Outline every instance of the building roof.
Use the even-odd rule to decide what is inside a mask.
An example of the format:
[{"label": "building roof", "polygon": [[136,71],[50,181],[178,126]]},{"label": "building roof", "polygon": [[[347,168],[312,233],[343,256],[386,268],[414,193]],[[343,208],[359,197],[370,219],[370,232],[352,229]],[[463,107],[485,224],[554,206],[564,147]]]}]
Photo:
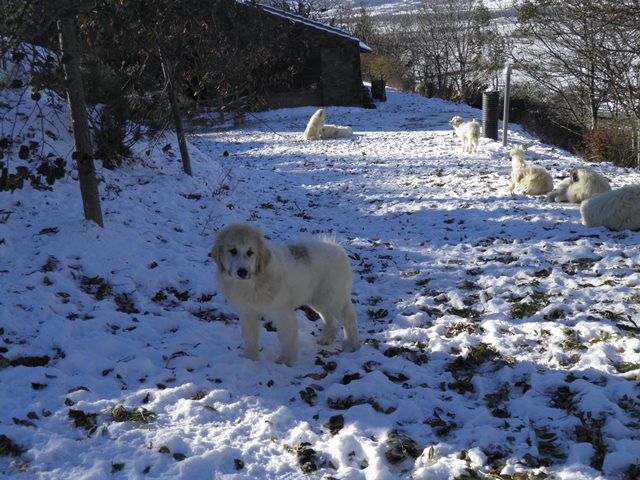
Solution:
[{"label": "building roof", "polygon": [[359,39],[342,30],[326,24],[307,18],[276,8],[267,5],[257,4],[250,0],[235,0],[239,3],[247,5],[252,5],[263,10],[266,13],[286,19],[296,23],[302,24],[314,28],[358,42],[361,51],[366,52],[372,52],[372,49]]}]

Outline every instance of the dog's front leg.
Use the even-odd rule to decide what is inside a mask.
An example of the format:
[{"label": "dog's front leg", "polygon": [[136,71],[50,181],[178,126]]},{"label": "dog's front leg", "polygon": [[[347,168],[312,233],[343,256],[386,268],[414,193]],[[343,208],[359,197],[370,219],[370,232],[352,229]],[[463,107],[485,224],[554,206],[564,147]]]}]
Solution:
[{"label": "dog's front leg", "polygon": [[290,312],[279,312],[278,316],[274,316],[274,320],[276,321],[278,337],[281,345],[281,355],[277,358],[276,362],[290,366],[294,364],[298,356],[298,330],[297,319],[293,310]]},{"label": "dog's front leg", "polygon": [[245,343],[245,356],[250,359],[256,361],[259,357],[259,330],[261,315],[251,312],[243,312],[240,317],[242,336]]}]

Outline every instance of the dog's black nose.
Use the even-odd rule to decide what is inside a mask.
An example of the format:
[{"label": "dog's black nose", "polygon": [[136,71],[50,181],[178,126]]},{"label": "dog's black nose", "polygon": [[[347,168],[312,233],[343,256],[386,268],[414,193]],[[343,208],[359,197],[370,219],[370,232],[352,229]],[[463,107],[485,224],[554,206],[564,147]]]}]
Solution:
[{"label": "dog's black nose", "polygon": [[237,274],[239,277],[245,279],[248,273],[248,272],[246,269],[242,268],[241,268],[237,270]]}]

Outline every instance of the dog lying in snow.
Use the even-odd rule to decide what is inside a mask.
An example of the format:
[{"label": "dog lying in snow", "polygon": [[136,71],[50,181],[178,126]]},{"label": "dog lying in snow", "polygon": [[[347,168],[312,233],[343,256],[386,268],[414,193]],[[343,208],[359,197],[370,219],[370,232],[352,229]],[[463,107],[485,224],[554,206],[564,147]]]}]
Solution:
[{"label": "dog lying in snow", "polygon": [[553,188],[553,180],[551,174],[543,167],[525,162],[525,152],[528,146],[524,144],[519,147],[511,150],[512,167],[510,193],[534,195],[539,195],[549,193]]},{"label": "dog lying in snow", "polygon": [[608,180],[602,175],[587,167],[579,167],[571,170],[569,178],[564,181],[555,189],[548,194],[547,201],[554,202],[559,202],[580,203],[585,200],[596,194],[606,192],[611,190]]},{"label": "dog lying in snow", "polygon": [[319,109],[313,114],[309,120],[303,135],[306,140],[317,140],[321,139],[322,129],[325,123],[326,116],[324,109]]},{"label": "dog lying in snow", "polygon": [[344,249],[329,239],[311,238],[292,244],[279,244],[268,242],[259,228],[245,224],[233,224],[219,231],[211,254],[218,266],[216,278],[218,287],[239,315],[246,356],[257,361],[260,321],[263,316],[273,320],[283,350],[277,362],[291,366],[298,358],[298,328],[295,309],[305,305],[316,311],[320,316],[324,325],[319,343],[325,345],[331,343],[337,335],[337,320],[341,321],[344,335],[343,351],[356,351],[359,347],[358,325],[351,297],[353,276],[350,261]]},{"label": "dog lying in snow", "polygon": [[321,138],[326,140],[330,139],[345,138],[351,136],[353,133],[352,128],[348,126],[342,126],[326,124],[322,127],[321,134]]},{"label": "dog lying in snow", "polygon": [[603,226],[611,230],[617,231],[626,229],[633,230],[640,230],[640,185],[629,185],[624,187],[595,195],[581,203],[580,209],[583,225],[590,227]]},{"label": "dog lying in snow", "polygon": [[344,126],[325,124],[326,116],[324,109],[319,109],[311,117],[304,132],[304,138],[307,140],[326,140],[349,137],[353,134],[352,128],[348,126]]},{"label": "dog lying in snow", "polygon": [[465,121],[461,116],[454,116],[449,123],[454,129],[458,137],[462,143],[462,152],[471,153],[476,151],[478,146],[480,131],[480,126],[475,119],[469,122]]}]

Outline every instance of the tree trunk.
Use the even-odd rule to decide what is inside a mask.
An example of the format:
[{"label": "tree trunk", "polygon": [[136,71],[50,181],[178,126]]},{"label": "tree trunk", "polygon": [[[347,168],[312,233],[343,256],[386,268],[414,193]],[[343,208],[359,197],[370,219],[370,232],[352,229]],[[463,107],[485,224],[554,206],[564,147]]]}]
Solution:
[{"label": "tree trunk", "polygon": [[183,165],[183,169],[185,173],[191,176],[192,172],[189,154],[186,143],[184,129],[178,104],[173,71],[165,56],[160,51],[160,59],[165,80],[167,84],[167,91],[177,136],[181,156]]},{"label": "tree trunk", "polygon": [[85,219],[92,220],[100,226],[104,227],[94,165],[92,148],[90,138],[85,99],[80,68],[81,57],[77,43],[74,11],[69,8],[64,8],[57,23],[59,35],[69,108],[70,108],[75,147],[74,157],[76,159]]}]

